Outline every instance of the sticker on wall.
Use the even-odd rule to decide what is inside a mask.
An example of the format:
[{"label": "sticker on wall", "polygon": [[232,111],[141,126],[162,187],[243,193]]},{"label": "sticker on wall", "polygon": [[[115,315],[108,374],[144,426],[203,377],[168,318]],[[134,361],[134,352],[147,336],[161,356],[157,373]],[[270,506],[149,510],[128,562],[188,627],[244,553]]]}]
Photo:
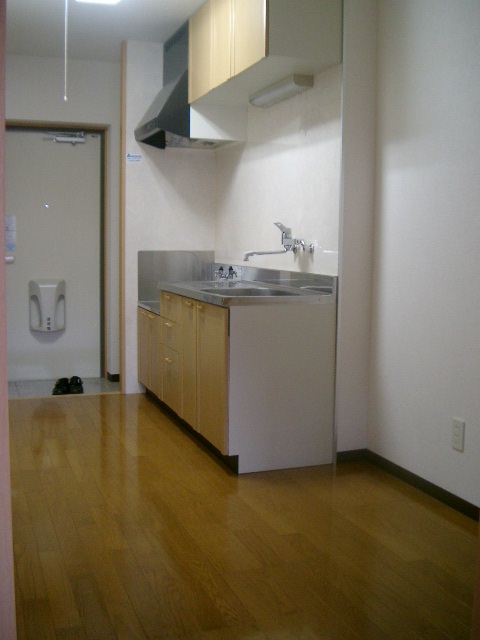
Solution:
[{"label": "sticker on wall", "polygon": [[16,215],[5,215],[5,250],[11,252],[16,250]]},{"label": "sticker on wall", "polygon": [[137,154],[127,153],[126,155],[126,159],[127,163],[137,163],[141,162],[142,156],[141,154]]}]

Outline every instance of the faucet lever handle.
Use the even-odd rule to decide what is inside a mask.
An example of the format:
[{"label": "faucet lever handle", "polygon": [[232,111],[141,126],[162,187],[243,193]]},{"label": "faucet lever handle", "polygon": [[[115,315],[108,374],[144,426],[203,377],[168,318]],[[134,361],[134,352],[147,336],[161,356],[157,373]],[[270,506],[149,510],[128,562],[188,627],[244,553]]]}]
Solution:
[{"label": "faucet lever handle", "polygon": [[292,237],[292,233],[291,228],[288,228],[284,226],[281,222],[275,222],[274,225],[278,227],[282,233],[283,236],[287,238],[291,238]]}]

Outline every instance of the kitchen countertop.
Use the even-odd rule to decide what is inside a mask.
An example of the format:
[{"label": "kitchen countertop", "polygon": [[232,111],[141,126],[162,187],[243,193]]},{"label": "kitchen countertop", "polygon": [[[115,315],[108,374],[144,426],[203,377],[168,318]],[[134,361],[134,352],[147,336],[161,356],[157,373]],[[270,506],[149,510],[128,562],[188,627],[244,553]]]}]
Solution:
[{"label": "kitchen countertop", "polygon": [[[224,307],[281,304],[331,304],[336,302],[336,286],[332,287],[330,292],[326,286],[325,291],[318,291],[302,288],[298,286],[293,286],[271,282],[236,280],[216,280],[212,281],[172,282],[158,282],[158,289],[175,294],[195,299],[199,301]],[[266,289],[279,290],[285,295],[229,295],[229,290],[244,289],[251,289],[259,288]],[[216,289],[215,293],[204,289]]]},{"label": "kitchen countertop", "polygon": [[157,315],[160,315],[160,305],[159,298],[158,300],[142,301],[138,301],[138,306]]}]

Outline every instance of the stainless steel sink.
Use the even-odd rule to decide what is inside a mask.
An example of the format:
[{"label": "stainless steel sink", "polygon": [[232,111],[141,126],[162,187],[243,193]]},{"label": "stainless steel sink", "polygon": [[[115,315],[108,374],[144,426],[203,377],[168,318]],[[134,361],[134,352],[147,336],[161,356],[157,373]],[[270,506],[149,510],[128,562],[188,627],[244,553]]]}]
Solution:
[{"label": "stainless steel sink", "polygon": [[260,297],[297,296],[302,294],[300,293],[281,289],[277,289],[264,287],[232,288],[223,287],[219,288],[205,288],[200,290],[205,293],[217,295],[224,297]]},{"label": "stainless steel sink", "polygon": [[307,290],[314,291],[320,293],[326,294],[330,294],[334,293],[332,287],[328,286],[323,286],[314,285],[310,286],[304,286],[300,288],[303,290]]}]

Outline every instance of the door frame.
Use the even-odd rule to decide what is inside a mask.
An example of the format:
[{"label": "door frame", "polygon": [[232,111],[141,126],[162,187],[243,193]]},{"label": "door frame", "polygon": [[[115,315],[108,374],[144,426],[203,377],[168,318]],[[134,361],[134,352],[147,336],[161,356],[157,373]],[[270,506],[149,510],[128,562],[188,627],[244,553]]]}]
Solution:
[{"label": "door frame", "polygon": [[108,127],[104,125],[83,124],[36,121],[28,121],[6,120],[5,125],[5,130],[12,129],[48,132],[55,130],[68,132],[81,131],[87,133],[98,133],[101,137],[101,159],[100,194],[100,299],[100,324],[101,328],[100,343],[100,370],[102,377],[107,378],[107,325],[108,315],[107,292],[107,283],[106,279],[107,269],[106,259],[108,246],[106,217],[107,207],[107,169]]}]

